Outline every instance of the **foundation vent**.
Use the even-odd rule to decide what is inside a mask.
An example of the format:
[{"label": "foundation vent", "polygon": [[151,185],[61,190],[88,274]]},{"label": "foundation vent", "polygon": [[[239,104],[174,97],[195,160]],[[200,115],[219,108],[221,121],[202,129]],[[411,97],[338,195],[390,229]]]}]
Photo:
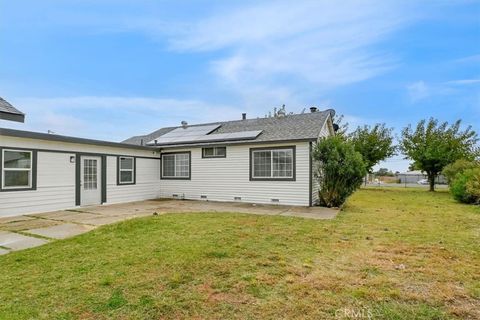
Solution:
[{"label": "foundation vent", "polygon": [[201,195],[200,198],[203,199],[207,199],[207,195]]},{"label": "foundation vent", "polygon": [[240,201],[243,199],[240,197],[234,197],[234,200],[236,201]]},{"label": "foundation vent", "polygon": [[278,199],[271,199],[271,202],[275,203],[279,203],[281,201]]}]

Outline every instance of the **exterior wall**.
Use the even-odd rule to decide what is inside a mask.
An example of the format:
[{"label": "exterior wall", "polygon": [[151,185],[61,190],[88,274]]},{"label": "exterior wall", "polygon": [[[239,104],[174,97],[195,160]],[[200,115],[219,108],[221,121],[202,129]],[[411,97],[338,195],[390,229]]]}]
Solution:
[{"label": "exterior wall", "polygon": [[[309,161],[309,142],[299,143],[267,144],[247,144],[227,146],[227,158],[202,158],[202,147],[175,150],[169,149],[163,152],[191,151],[191,180],[175,180],[161,179],[160,192],[162,197],[170,198],[174,194],[187,199],[201,200],[202,195],[207,196],[207,200],[222,201],[234,201],[236,197],[241,197],[241,202],[272,204],[272,199],[279,199],[278,204],[308,206],[310,198],[309,193],[310,184]],[[250,148],[290,146],[296,145],[296,181],[250,181]]]},{"label": "exterior wall", "polygon": [[[78,153],[84,153],[107,154],[107,203],[115,203],[157,198],[159,194],[160,185],[159,172],[159,159],[151,159],[158,158],[159,153],[153,151],[79,144],[0,136],[0,147],[13,148],[21,148],[37,150],[37,190],[21,191],[10,191],[0,192],[0,217],[13,216],[23,214],[59,210],[74,208],[76,206],[75,187],[76,182],[75,171],[76,164],[70,162],[70,157]],[[136,185],[123,185],[117,186],[117,155],[136,156]]]},{"label": "exterior wall", "polygon": [[107,204],[119,203],[126,202],[158,198],[160,195],[160,161],[156,159],[150,159],[136,158],[136,184],[132,185],[117,185],[117,157],[108,156],[107,161]]},{"label": "exterior wall", "polygon": [[0,192],[0,217],[17,215],[22,214],[71,208],[75,206],[75,164],[70,162],[70,158],[71,154],[44,152],[38,152],[37,179],[37,190]]}]

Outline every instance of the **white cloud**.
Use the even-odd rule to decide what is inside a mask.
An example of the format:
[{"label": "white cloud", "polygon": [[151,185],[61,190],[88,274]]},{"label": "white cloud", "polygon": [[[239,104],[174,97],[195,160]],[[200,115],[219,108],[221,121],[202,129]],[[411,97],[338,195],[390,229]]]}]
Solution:
[{"label": "white cloud", "polygon": [[430,96],[431,92],[430,88],[428,87],[424,81],[418,81],[408,85],[407,88],[409,96],[412,102],[416,102],[424,99]]},{"label": "white cloud", "polygon": [[469,85],[476,84],[480,83],[480,79],[462,79],[460,80],[454,80],[445,82],[445,84],[450,85]]},{"label": "white cloud", "polygon": [[170,37],[171,49],[181,51],[214,51],[227,50],[224,56],[212,61],[212,71],[237,91],[243,90],[247,87],[277,87],[287,83],[291,90],[298,90],[302,81],[315,84],[319,92],[339,86],[371,78],[394,67],[397,63],[394,53],[376,50],[375,45],[388,38],[392,33],[408,24],[415,14],[407,13],[408,7],[404,2],[389,1],[388,3],[366,0],[345,2],[319,1],[287,2],[268,2],[216,13],[185,28],[181,32],[173,33]]},{"label": "white cloud", "polygon": [[427,83],[423,81],[417,81],[407,85],[407,92],[411,101],[413,103],[429,98],[433,96],[442,96],[454,94],[461,92],[462,87],[480,84],[480,79],[459,79],[457,80],[453,80],[441,82],[431,83]]}]

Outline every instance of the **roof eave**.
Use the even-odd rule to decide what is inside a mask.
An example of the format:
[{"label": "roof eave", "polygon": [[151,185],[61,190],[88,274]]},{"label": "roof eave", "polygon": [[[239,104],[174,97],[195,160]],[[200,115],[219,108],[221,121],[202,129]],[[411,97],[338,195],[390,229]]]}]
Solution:
[{"label": "roof eave", "polygon": [[21,122],[22,124],[25,120],[25,115],[23,114],[6,112],[0,111],[0,119],[10,121]]},{"label": "roof eave", "polygon": [[0,128],[0,136],[7,136],[33,139],[53,141],[91,145],[96,145],[122,148],[155,151],[159,149],[148,146],[142,146],[122,143],[99,140],[74,137],[42,133],[28,131],[24,131],[11,129]]},{"label": "roof eave", "polygon": [[271,144],[292,143],[305,142],[316,141],[316,138],[302,138],[298,139],[288,139],[263,141],[251,140],[244,140],[226,141],[222,141],[203,143],[188,144],[166,145],[157,145],[156,148],[167,149],[187,148],[196,147],[201,147],[215,145],[230,145],[253,144]]}]

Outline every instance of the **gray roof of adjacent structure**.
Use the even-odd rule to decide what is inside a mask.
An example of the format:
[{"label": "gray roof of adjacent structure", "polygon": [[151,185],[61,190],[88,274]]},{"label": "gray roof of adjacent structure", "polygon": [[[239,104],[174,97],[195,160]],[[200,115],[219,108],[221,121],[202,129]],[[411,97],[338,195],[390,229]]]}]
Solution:
[{"label": "gray roof of adjacent structure", "polygon": [[27,131],[17,130],[4,128],[0,128],[0,136],[7,136],[25,138],[45,140],[61,142],[74,143],[92,145],[133,149],[144,150],[150,150],[155,151],[155,148],[146,146],[135,145],[122,143],[99,140],[89,139],[67,136]]},{"label": "gray roof of adjacent structure", "polygon": [[0,119],[1,119],[20,122],[24,122],[25,114],[20,111],[14,107],[8,102],[2,98],[0,96]]},{"label": "gray roof of adjacent structure", "polygon": [[[211,125],[215,124],[221,126],[209,134],[210,137],[219,134],[250,131],[261,130],[261,134],[252,141],[257,142],[271,142],[301,140],[316,140],[319,136],[321,130],[330,115],[334,116],[334,110],[330,109],[329,110],[310,113],[298,114],[291,114],[284,117],[272,117],[220,122],[206,124],[190,125],[188,127]],[[146,135],[134,136],[122,142],[124,143],[138,145],[146,144],[173,130],[181,127],[172,127],[162,128]],[[158,146],[167,146],[186,145],[196,143],[192,141],[191,143],[163,144],[158,144]]]}]

